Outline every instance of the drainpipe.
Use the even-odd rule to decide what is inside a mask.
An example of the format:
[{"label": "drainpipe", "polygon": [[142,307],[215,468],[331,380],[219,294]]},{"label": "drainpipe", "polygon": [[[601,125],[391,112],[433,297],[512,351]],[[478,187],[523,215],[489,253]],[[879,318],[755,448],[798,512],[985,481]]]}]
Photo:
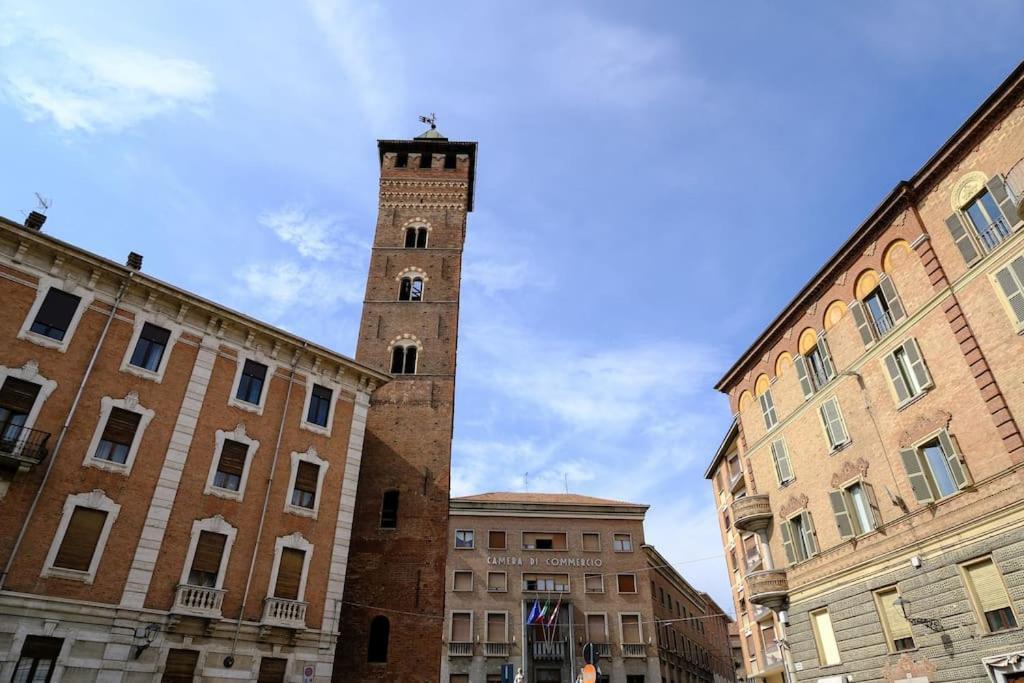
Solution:
[{"label": "drainpipe", "polygon": [[26,533],[31,519],[36,509],[44,491],[65,436],[78,407],[81,398],[118,307],[134,275],[134,271],[129,271],[127,279],[123,280],[114,301],[101,333],[79,385],[75,396],[59,434],[53,450],[49,457],[42,481],[38,487],[11,551],[0,574],[0,590],[2,590],[15,558]]}]

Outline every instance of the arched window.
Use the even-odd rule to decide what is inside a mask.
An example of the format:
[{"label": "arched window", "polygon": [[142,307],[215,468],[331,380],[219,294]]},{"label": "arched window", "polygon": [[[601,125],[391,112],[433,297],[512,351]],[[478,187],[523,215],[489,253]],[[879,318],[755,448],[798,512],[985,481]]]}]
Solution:
[{"label": "arched window", "polygon": [[413,343],[406,345],[397,345],[393,348],[392,353],[391,374],[416,374],[417,348]]},{"label": "arched window", "polygon": [[389,621],[385,616],[377,616],[371,621],[368,648],[367,661],[373,663],[383,663],[387,662],[390,626]]},{"label": "arched window", "polygon": [[427,244],[427,235],[428,231],[426,227],[411,227],[406,229],[405,244],[405,248],[426,248]]},{"label": "arched window", "polygon": [[399,491],[395,490],[390,490],[383,493],[380,520],[380,527],[384,529],[393,529],[397,528],[397,519],[399,504]]},{"label": "arched window", "polygon": [[399,301],[421,301],[423,293],[423,279],[419,277],[403,277],[400,282]]}]

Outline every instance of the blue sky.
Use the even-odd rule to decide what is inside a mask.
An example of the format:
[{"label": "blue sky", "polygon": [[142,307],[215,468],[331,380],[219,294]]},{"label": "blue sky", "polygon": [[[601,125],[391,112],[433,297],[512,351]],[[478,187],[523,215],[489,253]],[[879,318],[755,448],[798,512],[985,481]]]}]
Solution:
[{"label": "blue sky", "polygon": [[465,256],[453,494],[522,488],[525,471],[533,491],[571,491],[649,503],[648,538],[696,584],[732,610],[712,499],[702,471],[730,420],[725,400],[711,389],[715,380],[897,181],[911,174],[1019,61],[1024,5],[1014,0],[823,3],[573,2],[383,3],[310,0],[305,2],[17,3],[0,0],[0,214],[20,220],[38,191],[54,200],[46,232],[120,261],[131,249],[145,255],[145,271],[349,354],[353,353],[376,206],[376,139],[416,136],[418,115],[436,111],[442,133],[480,142],[477,194]]}]

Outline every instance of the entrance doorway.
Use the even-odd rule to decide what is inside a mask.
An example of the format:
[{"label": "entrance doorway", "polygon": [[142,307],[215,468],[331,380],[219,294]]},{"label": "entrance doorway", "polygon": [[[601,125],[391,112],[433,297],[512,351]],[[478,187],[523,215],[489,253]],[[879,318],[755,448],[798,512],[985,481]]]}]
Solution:
[{"label": "entrance doorway", "polygon": [[561,669],[557,668],[553,669],[549,668],[537,668],[536,672],[535,683],[562,683],[561,673]]}]

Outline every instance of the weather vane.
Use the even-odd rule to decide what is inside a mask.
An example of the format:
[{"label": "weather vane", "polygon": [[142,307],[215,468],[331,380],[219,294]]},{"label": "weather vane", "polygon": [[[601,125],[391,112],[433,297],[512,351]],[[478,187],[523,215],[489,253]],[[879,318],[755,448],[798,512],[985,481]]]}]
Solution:
[{"label": "weather vane", "polygon": [[436,114],[432,112],[429,116],[419,116],[419,120],[430,125],[431,129],[436,129]]}]

